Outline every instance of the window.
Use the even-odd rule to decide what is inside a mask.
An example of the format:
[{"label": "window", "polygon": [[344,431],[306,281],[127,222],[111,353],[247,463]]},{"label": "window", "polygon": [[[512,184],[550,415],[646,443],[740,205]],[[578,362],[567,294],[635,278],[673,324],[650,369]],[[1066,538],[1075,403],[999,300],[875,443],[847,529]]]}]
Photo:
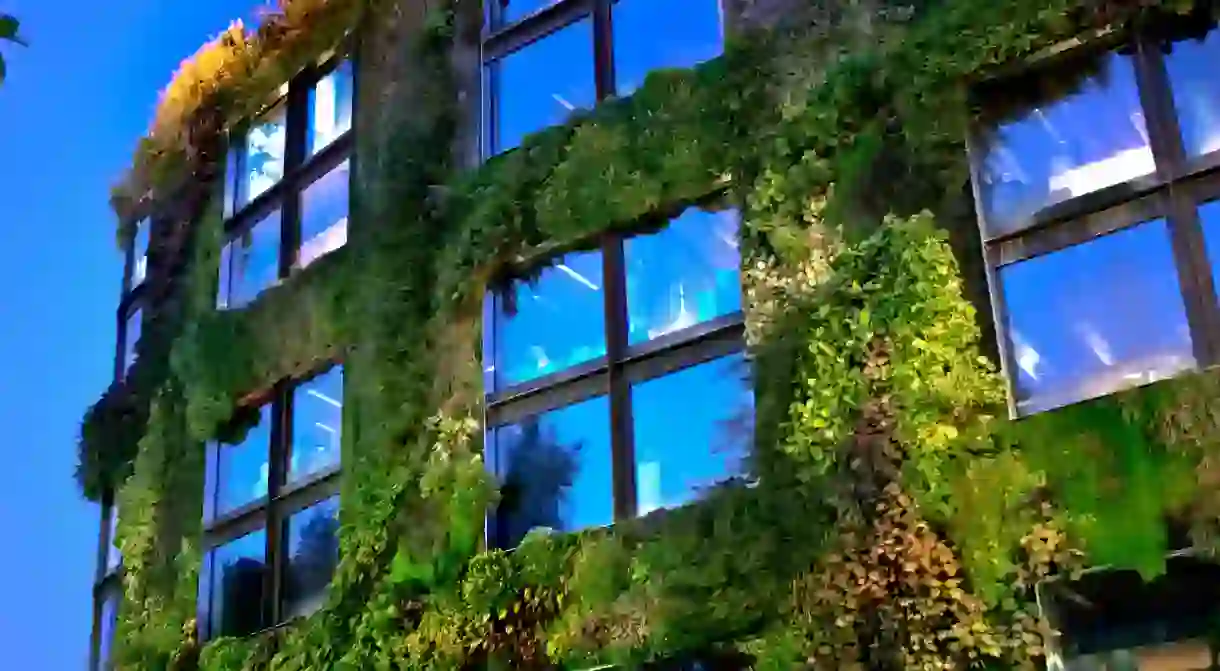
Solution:
[{"label": "window", "polygon": [[973,181],[1005,366],[1011,384],[1014,415],[1036,413],[1165,378],[1199,366],[1214,365],[1220,352],[1220,312],[1215,293],[1215,267],[1220,258],[1220,209],[1220,139],[1220,91],[1206,69],[1220,54],[1220,33],[1213,30],[1203,38],[1160,42],[1138,34],[1108,53],[1072,53],[1014,79],[989,84],[978,91],[982,119],[971,140]]},{"label": "window", "polygon": [[252,413],[253,425],[237,445],[210,444],[207,456],[204,505],[205,553],[199,588],[199,622],[204,637],[246,635],[316,610],[321,604],[338,558],[338,483],[343,395],[343,368],[337,366],[302,382],[278,385],[269,401]]},{"label": "window", "polygon": [[121,339],[123,343],[122,348],[123,353],[122,369],[124,376],[137,359],[137,344],[141,336],[143,316],[140,308],[136,307],[126,319]]},{"label": "window", "polygon": [[629,95],[637,89],[648,72],[657,68],[690,67],[719,55],[723,47],[723,19],[719,0],[510,0],[487,3],[487,31],[484,41],[485,116],[484,156],[489,156],[517,147],[526,135],[563,122],[573,111],[592,107],[596,102],[615,95]]},{"label": "window", "polygon": [[225,175],[226,244],[222,250],[217,305],[220,309],[235,309],[250,304],[260,293],[346,243],[349,201],[350,163],[354,86],[351,62],[343,59],[323,67],[311,68],[284,87],[282,98],[232,137]]},{"label": "window", "polygon": [[485,384],[488,391],[487,465],[501,485],[502,497],[489,525],[494,544],[512,548],[531,530],[575,531],[693,502],[709,487],[745,474],[744,459],[752,440],[753,397],[743,346],[736,211],[689,207],[654,233],[608,239],[598,250],[570,253],[551,261],[528,281],[510,281],[487,294],[484,336]]},{"label": "window", "polygon": [[114,637],[117,611],[121,597],[121,556],[115,543],[118,515],[118,510],[112,495],[108,495],[103,503],[99,531],[98,561],[94,587],[94,626],[92,634],[90,669],[96,671],[106,671],[111,668],[110,663],[111,649]]},{"label": "window", "polygon": [[134,288],[142,284],[147,275],[147,267],[149,247],[151,222],[149,218],[145,218],[136,225],[135,233],[133,242],[132,263],[130,286]]}]

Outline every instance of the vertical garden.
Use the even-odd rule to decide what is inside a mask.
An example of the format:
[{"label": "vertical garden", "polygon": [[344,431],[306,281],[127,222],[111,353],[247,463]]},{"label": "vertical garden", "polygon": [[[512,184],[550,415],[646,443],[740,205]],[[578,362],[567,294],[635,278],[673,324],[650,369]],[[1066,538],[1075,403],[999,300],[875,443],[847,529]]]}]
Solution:
[{"label": "vertical garden", "polygon": [[[1012,422],[996,356],[965,142],[977,115],[972,92],[979,81],[1054,46],[1170,20],[1210,21],[1211,3],[1065,0],[791,3],[779,20],[752,21],[769,3],[725,3],[734,20],[724,55],[691,70],[655,71],[632,96],[607,101],[477,167],[467,164],[479,87],[480,3],[466,0],[288,0],[254,32],[233,27],[186,61],[164,94],[151,130],[113,199],[124,246],[137,234],[136,222],[152,216],[147,305],[134,365],[83,418],[78,480],[88,498],[117,502],[122,594],[111,658],[116,669],[584,669],[610,664],[633,668],[703,657],[726,669],[1036,669],[1054,638],[1035,604],[1035,583],[1098,565],[1131,567],[1152,578],[1164,569],[1168,518],[1188,528],[1198,549],[1210,552],[1220,514],[1216,494],[1218,383],[1205,371]],[[484,464],[483,296],[490,286],[539,273],[548,260],[712,196],[740,211],[742,306],[756,408],[748,478],[729,481],[698,502],[575,534],[530,534],[511,552],[488,547],[483,522],[502,494]],[[197,622],[207,445],[240,443],[271,390],[332,360],[344,366],[338,562],[320,610],[247,637],[200,637]],[[351,48],[357,62],[350,226],[347,243],[239,309],[217,310],[217,274],[225,238],[223,191],[228,131],[266,106],[285,81],[336,48]]]}]

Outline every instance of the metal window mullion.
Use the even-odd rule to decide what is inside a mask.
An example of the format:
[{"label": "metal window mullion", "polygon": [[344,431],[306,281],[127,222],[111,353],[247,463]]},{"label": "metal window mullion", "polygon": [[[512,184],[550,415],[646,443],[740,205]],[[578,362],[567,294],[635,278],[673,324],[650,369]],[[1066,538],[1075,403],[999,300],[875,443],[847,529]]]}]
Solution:
[{"label": "metal window mullion", "polygon": [[284,185],[283,198],[281,202],[281,229],[279,262],[279,277],[283,279],[289,276],[300,245],[301,231],[300,219],[301,211],[301,192],[302,176],[301,171],[306,159],[307,128],[309,124],[308,95],[312,84],[303,84],[314,80],[314,70],[310,68],[292,82],[287,98]]},{"label": "metal window mullion", "polygon": [[283,557],[282,548],[283,526],[278,498],[286,478],[291,431],[292,394],[285,383],[279,381],[276,385],[272,424],[269,460],[268,493],[266,528],[266,561],[267,571],[265,576],[264,605],[265,620],[262,626],[270,626],[279,622],[283,581],[282,570]]},{"label": "metal window mullion", "polygon": [[[1194,356],[1199,366],[1205,367],[1217,362],[1218,343],[1216,339],[1220,333],[1220,312],[1197,210],[1189,197],[1189,189],[1176,188],[1171,181],[1168,189],[1169,207],[1167,221],[1171,244],[1191,336]],[[1143,38],[1137,41],[1136,76],[1152,149],[1159,172],[1169,181],[1185,173],[1186,160],[1181,133],[1162,52],[1156,42]]]},{"label": "metal window mullion", "polygon": [[637,509],[630,383],[626,377],[624,362],[628,353],[628,315],[626,297],[624,238],[620,233],[609,233],[603,239],[603,283],[605,294],[604,302],[608,366],[607,378],[610,419],[613,505],[615,521],[634,518]]},{"label": "metal window mullion", "polygon": [[615,95],[616,91],[613,51],[613,37],[611,0],[593,0],[592,19],[593,23],[593,41],[596,94],[599,102]]}]

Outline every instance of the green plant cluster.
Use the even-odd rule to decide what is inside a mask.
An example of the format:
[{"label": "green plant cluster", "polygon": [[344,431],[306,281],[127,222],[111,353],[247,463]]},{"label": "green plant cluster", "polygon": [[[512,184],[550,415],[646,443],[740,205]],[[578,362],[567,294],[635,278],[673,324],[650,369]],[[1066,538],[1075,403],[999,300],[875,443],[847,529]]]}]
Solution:
[{"label": "green plant cluster", "polygon": [[[479,3],[453,0],[432,8],[369,6],[366,48],[395,44],[363,72],[360,105],[349,245],[241,310],[216,313],[214,270],[222,226],[214,198],[190,226],[188,269],[162,336],[147,338],[132,378],[139,394],[107,394],[82,428],[82,481],[89,493],[119,482],[125,593],[115,654],[119,669],[239,670],[586,668],[601,664],[639,665],[680,655],[738,652],[760,669],[1032,668],[1047,640],[1029,600],[1035,580],[1092,562],[1160,569],[1166,515],[1191,520],[1200,544],[1216,536],[1216,378],[1205,373],[1014,423],[1005,419],[1003,382],[981,352],[978,320],[950,240],[974,225],[964,199],[968,85],[978,74],[1093,30],[1198,9],[1180,4],[1039,0],[821,7],[779,32],[741,37],[722,57],[695,70],[653,73],[639,91],[537,135],[479,169],[458,174],[452,143],[460,128],[451,52],[477,34]],[[698,504],[578,535],[532,535],[515,551],[479,550],[484,513],[498,496],[482,465],[480,303],[489,281],[532,272],[543,257],[717,193],[743,211],[743,285],[757,399],[751,483],[729,482]],[[204,440],[229,438],[239,408],[273,384],[336,358],[346,366],[340,563],[321,612],[262,636],[197,643],[193,634]]]}]

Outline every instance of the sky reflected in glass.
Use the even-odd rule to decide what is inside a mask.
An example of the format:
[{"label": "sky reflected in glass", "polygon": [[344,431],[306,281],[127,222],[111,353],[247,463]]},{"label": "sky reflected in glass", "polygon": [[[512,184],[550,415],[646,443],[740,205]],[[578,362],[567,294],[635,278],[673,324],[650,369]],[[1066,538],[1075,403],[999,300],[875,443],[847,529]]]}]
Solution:
[{"label": "sky reflected in glass", "polygon": [[288,473],[288,483],[294,483],[338,465],[340,461],[344,372],[340,365],[297,387],[293,392],[292,421],[292,440]]},{"label": "sky reflected in glass", "polygon": [[211,551],[200,584],[200,602],[201,617],[210,624],[209,638],[246,635],[262,629],[262,616],[261,609],[265,570],[266,530],[260,530],[238,538]]},{"label": "sky reflected in glass", "polygon": [[281,213],[277,210],[228,243],[222,251],[218,307],[236,309],[249,304],[264,290],[277,282],[279,274],[279,257],[281,233]]},{"label": "sky reflected in glass", "polygon": [[309,94],[309,131],[307,135],[306,155],[311,156],[325,147],[352,127],[354,82],[350,60],[344,60],[332,72],[321,78]]},{"label": "sky reflected in glass", "polygon": [[647,73],[657,68],[681,68],[692,67],[720,55],[723,50],[723,25],[719,0],[619,0],[613,7],[614,53],[615,76],[618,95],[626,97],[642,84]]},{"label": "sky reflected in glass", "polygon": [[624,250],[627,272],[626,284],[629,326],[629,343],[636,344],[741,310],[740,261],[737,236],[738,216],[735,210],[711,212],[692,206],[659,232],[630,238],[625,243]]},{"label": "sky reflected in glass", "polygon": [[324,500],[291,516],[287,522],[288,556],[284,586],[284,611],[285,619],[306,615],[316,610],[323,604],[327,587],[339,558],[338,535],[339,517],[339,498],[335,496]]},{"label": "sky reflected in glass", "polygon": [[106,561],[106,572],[110,573],[119,567],[121,560],[121,552],[118,546],[117,531],[119,515],[117,503],[110,506],[108,524],[109,542],[107,546]]},{"label": "sky reflected in glass", "polygon": [[272,405],[264,405],[260,410],[259,424],[251,428],[241,443],[236,445],[215,444],[217,477],[214,486],[214,516],[220,517],[266,495],[268,490],[268,462],[270,450],[270,438]]},{"label": "sky reflected in glass", "polygon": [[606,354],[602,256],[600,251],[567,254],[557,262],[543,270],[535,282],[516,281],[508,289],[514,298],[515,312],[511,310],[503,297],[498,298],[493,321],[494,373],[495,391],[602,357]]},{"label": "sky reflected in glass", "polygon": [[111,593],[105,599],[102,604],[102,610],[100,622],[100,633],[99,664],[101,669],[106,669],[110,658],[116,626],[119,600],[118,595]]},{"label": "sky reflected in glass", "polygon": [[502,3],[501,16],[502,21],[504,24],[515,22],[536,12],[552,5],[558,4],[559,0],[508,0]]},{"label": "sky reflected in glass", "polygon": [[1000,268],[999,278],[1008,314],[1008,338],[1015,366],[1017,409],[1024,414],[1049,409],[1171,376],[1195,365],[1176,269],[1164,220],[1155,220],[1049,254]]},{"label": "sky reflected in glass", "polygon": [[1112,53],[1104,59],[1101,75],[1088,79],[1079,90],[1048,105],[1033,109],[1017,120],[1003,125],[988,139],[980,165],[980,191],[988,232],[993,238],[1027,226],[1031,217],[1044,207],[1156,172],[1140,105],[1130,57]]},{"label": "sky reflected in glass", "polygon": [[133,260],[131,284],[133,288],[141,284],[147,275],[147,257],[150,239],[150,220],[146,218],[138,223],[136,228],[133,249]]},{"label": "sky reflected in glass", "polygon": [[239,183],[238,206],[244,205],[268,190],[283,178],[285,171],[286,141],[287,133],[287,105],[281,102],[254,122],[246,135],[245,177]]},{"label": "sky reflected in glass", "polygon": [[350,161],[345,160],[304,190],[301,203],[301,246],[294,264],[294,268],[304,268],[318,258],[346,244],[349,207]]},{"label": "sky reflected in glass", "polygon": [[491,431],[489,466],[500,482],[502,499],[495,517],[497,540],[502,547],[515,547],[530,529],[541,527],[564,533],[613,522],[613,494],[608,399],[602,396],[528,418],[516,424],[497,427]]},{"label": "sky reflected in glass", "polygon": [[1213,277],[1214,285],[1220,293],[1220,201],[1211,201],[1200,206],[1198,211],[1203,231],[1206,250]]},{"label": "sky reflected in glass", "polygon": [[1198,156],[1220,150],[1220,81],[1216,76],[1216,64],[1220,62],[1220,32],[1213,30],[1202,40],[1189,39],[1175,42],[1171,51],[1167,53],[1165,60],[1183,138],[1184,148],[1188,156]]},{"label": "sky reflected in glass", "polygon": [[698,499],[707,488],[732,477],[746,474],[745,460],[752,445],[753,427],[753,390],[748,378],[749,369],[742,354],[734,354],[635,385],[632,390],[632,411],[634,421],[638,513],[645,514],[658,509],[680,506]]},{"label": "sky reflected in glass", "polygon": [[141,337],[142,325],[142,309],[137,309],[127,318],[124,339],[124,371],[129,370],[136,360],[137,356],[137,344]]},{"label": "sky reflected in glass", "polygon": [[592,22],[587,17],[489,65],[492,83],[499,79],[496,89],[498,106],[497,125],[498,137],[491,154],[517,147],[527,134],[564,122],[576,109],[593,107],[597,99],[594,78]]}]

